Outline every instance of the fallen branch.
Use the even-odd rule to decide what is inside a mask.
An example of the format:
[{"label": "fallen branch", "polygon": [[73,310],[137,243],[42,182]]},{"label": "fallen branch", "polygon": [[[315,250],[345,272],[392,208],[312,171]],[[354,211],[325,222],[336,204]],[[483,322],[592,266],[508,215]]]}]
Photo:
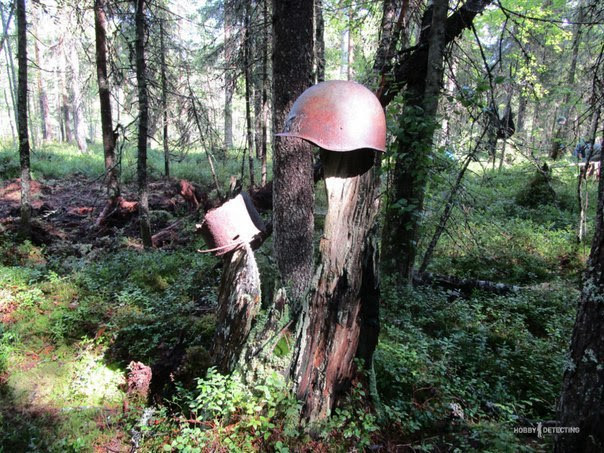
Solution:
[{"label": "fallen branch", "polygon": [[454,276],[437,274],[426,272],[421,273],[415,272],[413,276],[413,281],[414,285],[433,285],[442,287],[448,289],[458,290],[465,294],[469,295],[474,290],[478,290],[500,294],[506,294],[520,291],[522,287],[508,284],[483,280],[462,278]]}]

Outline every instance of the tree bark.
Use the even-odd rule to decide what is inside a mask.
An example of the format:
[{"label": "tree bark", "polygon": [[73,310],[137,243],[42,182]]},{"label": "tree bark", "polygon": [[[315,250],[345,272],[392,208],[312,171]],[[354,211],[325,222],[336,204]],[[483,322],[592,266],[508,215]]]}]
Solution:
[{"label": "tree bark", "polygon": [[570,347],[570,362],[564,374],[561,396],[559,406],[559,424],[563,427],[577,427],[581,432],[561,434],[556,438],[555,451],[561,453],[574,451],[592,453],[604,451],[604,366],[604,292],[604,172],[600,172],[599,195],[596,219],[596,229],[586,270]]},{"label": "tree bark", "polygon": [[[16,124],[20,123],[18,117],[19,115],[18,111],[17,92],[18,90],[17,86],[18,83],[14,68],[12,48],[8,42],[5,55],[7,77],[9,84],[9,90]],[[5,36],[8,36],[8,31],[12,14],[12,9],[7,19],[5,16],[3,7],[0,10],[3,28]]]},{"label": "tree bark", "polygon": [[170,178],[170,157],[168,137],[168,105],[167,98],[168,92],[167,87],[166,62],[165,53],[166,55],[165,40],[164,19],[160,18],[160,64],[161,88],[162,92],[161,96],[162,112],[163,138],[162,136],[164,156],[164,173],[166,178]]},{"label": "tree bark", "polygon": [[[322,418],[328,415],[341,392],[347,389],[356,371],[354,359],[359,349],[367,346],[360,343],[363,321],[361,315],[363,311],[362,294],[363,283],[371,284],[362,271],[366,240],[373,225],[378,207],[377,199],[378,193],[373,168],[362,173],[355,167],[362,159],[361,154],[373,151],[363,150],[345,153],[338,153],[321,150],[328,200],[328,207],[323,235],[320,245],[321,261],[314,280],[318,283],[311,289],[310,296],[305,299],[298,325],[297,341],[293,363],[293,372],[297,395],[303,403],[303,417],[312,420]],[[372,355],[375,344],[369,347]],[[373,300],[375,308],[379,301]],[[369,354],[365,349],[362,354]]]},{"label": "tree bark", "polygon": [[233,147],[232,100],[234,92],[236,80],[233,69],[233,50],[234,45],[232,36],[233,32],[232,6],[230,1],[226,1],[224,5],[224,28],[225,50],[225,89],[224,120],[224,136],[225,152]]},{"label": "tree bark", "polygon": [[323,4],[322,0],[314,0],[314,10],[315,32],[314,52],[315,70],[315,78],[314,76],[315,83],[319,83],[325,81],[325,52],[324,29],[323,8]]},{"label": "tree bark", "polygon": [[[417,46],[415,51],[408,54],[408,57],[400,59],[393,69],[389,77],[384,78],[383,82],[380,87],[377,94],[383,106],[387,106],[401,90],[406,85],[420,83],[420,80],[426,75],[422,70],[417,70],[426,66],[428,55],[428,48],[427,35],[423,33]],[[445,26],[445,41],[447,45],[461,35],[466,28],[470,27],[475,17],[483,11],[491,2],[491,0],[467,0],[460,8],[447,18]]]},{"label": "tree bark", "polygon": [[62,114],[63,134],[64,142],[73,143],[74,139],[71,125],[72,119],[72,106],[68,92],[67,84],[66,80],[67,66],[65,50],[65,42],[63,38],[59,44],[60,48],[60,77],[61,105],[60,110]]},{"label": "tree bark", "polygon": [[0,52],[3,50],[4,44],[7,40],[8,36],[8,31],[13,15],[13,10],[11,7],[7,18],[5,18],[4,13],[4,5],[0,4],[0,16],[2,20],[2,37],[0,41]]},{"label": "tree bark", "polygon": [[[417,250],[417,243],[419,236],[419,219],[422,213],[429,161],[435,127],[440,87],[443,75],[444,50],[446,43],[446,26],[448,1],[444,0],[437,0],[426,10],[423,21],[431,24],[428,31],[422,33],[429,47],[424,64],[415,68],[416,73],[411,79],[407,80],[405,112],[401,117],[401,133],[397,138],[397,156],[393,176],[393,187],[390,203],[387,209],[382,241],[382,264],[385,271],[398,274],[403,281],[410,283]],[[408,115],[417,117],[414,123],[418,126],[407,130],[404,123],[408,121]]]},{"label": "tree bark", "polygon": [[245,101],[246,123],[246,140],[248,152],[249,176],[249,188],[254,188],[254,157],[253,153],[254,145],[254,129],[251,112],[253,99],[252,92],[252,61],[251,48],[252,42],[250,34],[251,22],[251,14],[250,1],[246,2],[244,24],[244,63],[245,85]]},{"label": "tree bark", "polygon": [[[42,139],[45,143],[51,139],[50,116],[48,98],[42,76],[42,71],[38,69],[37,74],[37,82],[38,100],[40,112],[40,123]],[[36,66],[40,68],[44,66],[40,53],[38,41],[34,39],[34,47]]]},{"label": "tree bark", "polygon": [[119,178],[119,170],[117,166],[115,153],[116,141],[116,136],[113,130],[111,99],[111,92],[108,79],[107,58],[107,23],[105,10],[106,6],[106,0],[95,0],[94,4],[95,26],[96,64],[97,80],[99,91],[99,96],[105,167],[105,176],[107,196],[110,203],[120,195]]},{"label": "tree bark", "polygon": [[220,372],[227,373],[233,370],[242,352],[249,335],[253,320],[259,311],[261,298],[260,289],[260,278],[253,251],[247,243],[243,248],[227,255],[224,261],[225,267],[222,275],[219,293],[217,317],[217,327],[212,349],[212,356]]},{"label": "tree bark", "polygon": [[[284,284],[288,287],[290,296],[295,300],[302,296],[308,289],[312,275],[313,261],[314,203],[312,149],[310,144],[297,138],[275,137],[274,172],[274,210],[273,214],[274,230],[274,244],[277,264]],[[312,82],[313,28],[313,2],[300,2],[292,0],[275,1],[273,3],[273,34],[274,38],[273,59],[273,125],[275,131],[281,131],[285,124],[285,119],[295,100]]]},{"label": "tree bark", "polygon": [[75,138],[78,149],[82,152],[87,152],[86,131],[86,125],[84,115],[82,93],[80,83],[80,74],[79,59],[76,42],[70,42],[70,56],[69,60],[70,64],[70,78],[71,100]]},{"label": "tree bark", "polygon": [[146,32],[145,15],[145,0],[136,0],[135,26],[136,28],[136,42],[135,46],[136,54],[136,68],[138,91],[139,110],[138,127],[138,155],[137,168],[139,200],[139,217],[141,236],[144,247],[148,248],[152,247],[152,237],[150,223],[148,201],[147,149],[149,109],[147,86],[146,64],[145,57],[145,36]]},{"label": "tree bark", "polygon": [[571,94],[573,92],[578,55],[579,47],[581,41],[582,29],[582,23],[584,19],[584,7],[583,0],[581,0],[577,7],[577,15],[576,22],[573,28],[572,53],[571,62],[567,77],[567,90],[562,100],[561,113],[556,116],[564,118],[562,124],[558,124],[558,118],[555,118],[556,129],[552,140],[550,152],[550,157],[556,161],[564,148],[564,144],[568,131],[568,127],[570,123],[570,107],[569,103]]},{"label": "tree bark", "polygon": [[20,211],[21,217],[21,234],[28,239],[31,235],[31,215],[30,182],[30,149],[28,133],[27,92],[27,29],[25,0],[17,0],[16,5],[18,44],[18,93],[17,91],[19,149],[21,173],[20,187],[21,191]]},{"label": "tree bark", "polygon": [[263,0],[263,26],[264,31],[263,35],[262,62],[262,86],[261,123],[261,185],[267,185],[267,179],[268,127],[269,105],[269,101],[268,96],[270,87],[269,72],[269,57],[268,59],[270,40],[268,4],[270,0]]}]

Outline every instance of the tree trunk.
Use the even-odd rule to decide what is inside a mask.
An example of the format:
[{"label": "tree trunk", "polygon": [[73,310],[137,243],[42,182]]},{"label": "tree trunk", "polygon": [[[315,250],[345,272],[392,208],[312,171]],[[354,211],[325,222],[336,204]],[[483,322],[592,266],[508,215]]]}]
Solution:
[{"label": "tree trunk", "polygon": [[[297,138],[283,137],[275,137],[275,144],[273,189],[274,193],[274,243],[277,264],[283,281],[288,287],[290,296],[295,300],[302,296],[308,289],[312,275],[313,261],[314,203],[312,149],[310,144]],[[274,38],[273,61],[274,92],[273,97],[273,123],[275,131],[281,131],[285,124],[286,116],[297,98],[312,82],[313,28],[313,2],[273,1],[273,34]]]},{"label": "tree trunk", "polygon": [[61,53],[60,60],[61,65],[60,69],[61,77],[60,81],[61,99],[61,106],[64,141],[68,143],[73,143],[74,139],[71,125],[72,119],[72,106],[67,89],[66,75],[67,71],[67,66],[65,50],[65,43],[63,38],[60,44],[60,51]]},{"label": "tree trunk", "polygon": [[261,141],[261,183],[263,186],[267,184],[267,169],[268,135],[268,128],[269,102],[268,95],[270,87],[269,72],[268,66],[269,62],[268,56],[270,41],[268,4],[270,0],[263,0],[263,12],[264,34],[262,54],[262,104],[261,108],[262,112]]},{"label": "tree trunk", "polygon": [[27,41],[25,0],[17,0],[16,4],[17,10],[18,56],[18,93],[17,91],[19,149],[21,173],[21,179],[20,183],[21,193],[20,211],[21,217],[21,234],[28,239],[31,235],[31,210],[30,187],[30,149],[28,133],[27,92]]},{"label": "tree trunk", "polygon": [[170,178],[170,158],[168,138],[168,114],[167,91],[166,62],[165,53],[166,55],[164,21],[163,17],[160,21],[160,48],[161,86],[162,92],[161,96],[162,112],[163,138],[162,136],[164,155],[164,173],[166,178]]},{"label": "tree trunk", "polygon": [[28,91],[28,96],[29,98],[27,103],[28,109],[28,126],[30,141],[30,148],[37,149],[37,131],[33,123],[33,119],[35,115],[34,106],[35,105],[33,92]]},{"label": "tree trunk", "polygon": [[[571,93],[573,92],[579,47],[581,39],[582,30],[581,26],[584,19],[584,9],[583,0],[580,0],[577,9],[577,17],[573,29],[572,52],[571,63],[567,77],[567,90],[562,101],[561,112],[555,120],[556,127],[552,141],[550,151],[550,157],[555,160],[559,157],[560,153],[563,151],[570,121],[570,105],[569,105]],[[560,117],[562,120],[561,125],[557,122]]]},{"label": "tree trunk", "polygon": [[[9,89],[14,115],[16,125],[19,123],[18,115],[18,103],[16,97],[18,96],[17,91],[17,83],[14,66],[12,48],[9,42],[7,44],[5,56],[7,77],[9,84]],[[8,36],[8,31],[12,14],[12,9],[7,19],[5,16],[3,7],[0,10],[3,28],[5,35]]]},{"label": "tree trunk", "polygon": [[246,140],[248,152],[249,174],[249,188],[254,188],[254,157],[253,153],[254,145],[254,130],[251,111],[252,107],[252,71],[251,44],[252,42],[250,34],[250,17],[251,13],[250,2],[246,2],[244,24],[244,63],[245,85],[245,100],[246,122]]},{"label": "tree trunk", "polygon": [[69,60],[70,64],[70,77],[71,99],[74,129],[76,143],[80,151],[85,153],[87,152],[86,131],[87,128],[84,117],[83,101],[80,83],[80,68],[76,42],[70,42],[70,56]]},{"label": "tree trunk", "polygon": [[4,88],[3,93],[4,97],[6,106],[6,110],[8,115],[8,120],[10,127],[13,140],[14,142],[16,138],[15,130],[15,126],[13,123],[13,119],[11,116],[12,107],[9,102],[9,96]]},{"label": "tree trunk", "polygon": [[[42,76],[42,71],[38,68],[37,75],[37,84],[38,98],[40,113],[40,124],[43,143],[51,140],[50,117],[48,98]],[[39,68],[45,66],[40,54],[38,41],[34,39],[34,47],[36,66]]]},{"label": "tree trunk", "polygon": [[314,76],[315,83],[319,83],[325,81],[325,51],[324,30],[323,7],[322,0],[314,0],[314,10],[315,32],[314,52],[315,72],[315,78]]},{"label": "tree trunk", "polygon": [[2,37],[0,40],[0,52],[3,50],[5,42],[7,42],[8,32],[13,15],[13,8],[10,8],[9,13],[7,18],[5,18],[4,13],[4,5],[0,3],[0,17],[2,20]]},{"label": "tree trunk", "polygon": [[[293,365],[294,378],[298,398],[303,402],[303,417],[314,420],[329,414],[341,391],[347,389],[356,371],[354,361],[358,349],[367,346],[360,343],[362,320],[362,301],[361,292],[364,276],[362,272],[365,246],[377,212],[377,187],[374,183],[374,168],[361,174],[355,164],[363,160],[360,155],[371,151],[363,150],[345,153],[322,151],[320,156],[323,163],[328,200],[328,207],[323,235],[320,245],[321,260],[315,279],[319,283],[311,289],[310,296],[305,299],[298,326],[298,336]],[[372,301],[377,306],[378,300]]]},{"label": "tree trunk", "polygon": [[579,433],[566,433],[558,436],[555,445],[555,451],[561,453],[573,451],[591,453],[604,452],[604,366],[604,292],[604,171],[600,175],[598,205],[596,219],[596,229],[585,275],[570,347],[570,362],[564,374],[562,390],[559,406],[559,426],[564,427],[575,427],[579,429]]},{"label": "tree trunk", "polygon": [[[425,67],[428,54],[429,47],[426,40],[428,37],[425,29],[420,37],[420,41],[416,47],[416,50],[408,54],[408,57],[399,59],[398,63],[393,68],[392,73],[383,78],[377,94],[383,106],[387,106],[401,90],[407,84],[419,83],[419,80],[425,76],[425,72],[417,69]],[[462,6],[446,19],[445,30],[445,39],[447,44],[459,37],[463,31],[471,26],[475,17],[483,11],[491,2],[491,0],[467,0]]]},{"label": "tree trunk", "polygon": [[247,243],[243,248],[228,254],[225,258],[219,293],[217,317],[217,327],[212,349],[212,356],[220,372],[227,373],[233,370],[241,354],[251,329],[253,320],[260,309],[260,277],[252,249]]},{"label": "tree trunk", "polygon": [[94,4],[95,26],[96,62],[97,81],[99,90],[99,94],[101,121],[103,140],[106,185],[107,195],[110,203],[120,195],[119,178],[119,171],[117,164],[115,153],[116,141],[116,136],[113,130],[111,99],[111,94],[108,77],[107,60],[107,23],[105,10],[106,6],[106,0],[95,0]]},{"label": "tree trunk", "polygon": [[436,122],[440,86],[443,76],[444,48],[446,44],[445,34],[446,18],[448,2],[444,0],[437,0],[425,11],[424,22],[430,20],[431,24],[429,31],[425,31],[424,40],[429,43],[429,50],[423,66],[416,67],[414,77],[407,81],[405,113],[401,117],[401,121],[408,121],[407,115],[415,115],[417,127],[409,130],[402,124],[403,131],[397,139],[397,157],[393,177],[393,191],[386,216],[382,241],[382,264],[385,270],[391,273],[396,272],[403,281],[410,283],[417,250],[417,242],[419,238],[419,219],[422,213],[429,161]]},{"label": "tree trunk", "polygon": [[225,62],[225,93],[224,116],[224,136],[225,152],[233,147],[232,100],[236,82],[233,69],[234,50],[233,29],[233,22],[230,2],[226,1],[224,7],[224,16]]},{"label": "tree trunk", "polygon": [[139,111],[138,126],[138,156],[137,167],[139,202],[139,218],[142,242],[145,248],[152,248],[152,239],[149,214],[148,199],[147,151],[147,144],[149,111],[146,72],[145,49],[145,36],[146,32],[145,15],[145,0],[137,0],[136,5],[135,21],[136,33],[136,42],[135,46],[136,54],[136,70],[138,90]]},{"label": "tree trunk", "polygon": [[525,121],[526,110],[528,102],[527,97],[521,92],[519,97],[518,106],[516,129],[517,132],[520,133],[524,131]]},{"label": "tree trunk", "polygon": [[445,229],[454,205],[454,201],[460,188],[466,171],[470,164],[474,159],[477,152],[482,142],[482,140],[486,132],[486,127],[471,153],[467,156],[458,174],[445,203],[445,207],[441,216],[436,230],[427,248],[422,260],[418,273],[423,274],[427,268],[437,244],[441,236]]},{"label": "tree trunk", "polygon": [[341,31],[340,42],[340,49],[341,53],[340,60],[340,80],[350,80],[349,66],[350,60],[349,56],[350,40],[350,28],[346,28]]}]

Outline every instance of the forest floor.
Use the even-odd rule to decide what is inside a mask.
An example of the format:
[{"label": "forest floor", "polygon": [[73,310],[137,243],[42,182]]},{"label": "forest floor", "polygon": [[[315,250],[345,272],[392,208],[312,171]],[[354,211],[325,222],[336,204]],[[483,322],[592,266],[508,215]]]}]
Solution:
[{"label": "forest floor", "polygon": [[[382,330],[375,360],[376,388],[382,403],[376,412],[365,407],[362,388],[357,388],[330,421],[317,428],[312,439],[289,420],[297,408],[284,383],[272,375],[250,389],[234,377],[222,377],[211,371],[201,380],[211,361],[208,352],[214,329],[216,297],[220,276],[219,259],[197,252],[206,246],[194,229],[202,212],[194,213],[176,189],[176,180],[154,179],[150,184],[152,224],[154,233],[180,221],[173,236],[152,251],[142,251],[135,214],[111,218],[100,228],[93,227],[104,205],[104,192],[96,168],[89,172],[66,169],[64,174],[47,171],[50,159],[61,162],[61,153],[38,155],[37,177],[32,186],[35,224],[33,241],[20,241],[16,234],[19,216],[19,185],[15,175],[13,161],[0,159],[0,209],[0,451],[195,451],[194,446],[234,451],[349,451],[356,448],[377,451],[548,451],[553,439],[515,433],[513,429],[553,421],[582,272],[589,247],[575,243],[577,211],[574,169],[561,165],[551,178],[554,199],[537,201],[526,193],[534,168],[524,165],[509,166],[501,172],[478,172],[469,178],[452,220],[436,251],[429,270],[442,274],[507,283],[523,289],[502,295],[477,290],[470,294],[436,287],[401,287],[387,275],[382,278]],[[433,184],[426,200],[424,235],[427,239],[438,223],[448,179]],[[153,374],[148,400],[132,391],[127,380],[141,364],[149,365]],[[270,273],[270,239],[256,254],[262,275]],[[122,188],[125,200],[137,199],[131,181]],[[210,179],[202,175],[195,182],[202,184]],[[593,201],[595,182],[588,187]]]}]

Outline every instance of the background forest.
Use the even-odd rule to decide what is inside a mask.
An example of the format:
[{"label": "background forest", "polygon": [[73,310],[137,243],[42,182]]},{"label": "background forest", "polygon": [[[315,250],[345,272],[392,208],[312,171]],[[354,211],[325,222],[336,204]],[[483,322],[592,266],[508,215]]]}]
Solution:
[{"label": "background forest", "polygon": [[[468,0],[464,2],[409,0],[190,0],[85,0],[0,0],[0,451],[538,451],[603,451],[604,436],[599,417],[604,390],[604,278],[604,184],[600,175],[604,98],[604,5],[596,0]],[[329,158],[309,145],[277,138],[293,101],[310,85],[327,80],[355,80],[372,90],[387,113],[387,149],[360,180],[359,192],[372,201],[350,233],[357,241],[343,252],[348,268],[327,277],[321,272],[337,261],[321,244],[331,224],[323,170]],[[250,248],[216,258],[203,231],[205,213],[244,192],[267,225]],[[326,338],[345,325],[354,348],[338,355],[328,340],[313,349],[309,325]],[[251,294],[258,298],[239,319],[222,308]],[[540,430],[556,426],[580,426],[582,433],[557,437]],[[336,295],[321,293],[332,277]],[[241,289],[239,282],[257,279],[257,287]],[[303,389],[304,376],[312,376],[313,391]]]}]

